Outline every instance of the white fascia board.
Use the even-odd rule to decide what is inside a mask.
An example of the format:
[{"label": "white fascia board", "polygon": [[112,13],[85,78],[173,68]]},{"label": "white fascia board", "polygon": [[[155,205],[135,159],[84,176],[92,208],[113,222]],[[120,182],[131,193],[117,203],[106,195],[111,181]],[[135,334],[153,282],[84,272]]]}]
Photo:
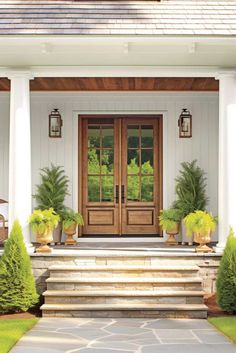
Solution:
[{"label": "white fascia board", "polygon": [[47,67],[41,66],[37,66],[33,67],[24,68],[20,67],[16,68],[0,67],[0,77],[9,77],[18,72],[23,73],[27,72],[31,74],[32,78],[35,77],[217,77],[221,74],[235,74],[236,70],[231,68],[223,69],[216,67],[182,67],[178,66],[174,67],[146,66],[51,66]]}]

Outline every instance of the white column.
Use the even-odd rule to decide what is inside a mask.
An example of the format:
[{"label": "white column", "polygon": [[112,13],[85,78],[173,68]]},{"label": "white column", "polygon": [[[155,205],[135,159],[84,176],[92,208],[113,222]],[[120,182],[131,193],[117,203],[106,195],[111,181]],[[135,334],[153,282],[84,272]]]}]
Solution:
[{"label": "white column", "polygon": [[10,104],[10,131],[9,166],[9,232],[11,229],[14,221],[18,219],[22,227],[26,246],[31,246],[29,227],[28,224],[28,218],[32,210],[31,202],[32,197],[31,192],[31,142],[30,119],[30,92],[29,85],[30,75],[26,72],[13,72],[15,73],[10,73],[9,78],[11,81]]},{"label": "white column", "polygon": [[218,212],[219,222],[218,229],[219,235],[217,247],[218,250],[222,250],[225,245],[229,231],[231,225],[236,233],[236,74],[223,74],[219,76],[220,89],[219,87],[219,159],[218,182]]}]

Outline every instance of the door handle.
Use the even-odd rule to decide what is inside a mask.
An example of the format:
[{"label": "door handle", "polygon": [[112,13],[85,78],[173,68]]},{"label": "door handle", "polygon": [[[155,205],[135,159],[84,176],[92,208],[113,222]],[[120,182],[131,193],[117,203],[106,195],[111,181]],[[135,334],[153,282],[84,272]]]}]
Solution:
[{"label": "door handle", "polygon": [[115,198],[117,205],[119,202],[119,185],[116,185],[115,190]]},{"label": "door handle", "polygon": [[125,203],[125,189],[124,185],[122,185],[121,190],[121,199],[122,203]]}]

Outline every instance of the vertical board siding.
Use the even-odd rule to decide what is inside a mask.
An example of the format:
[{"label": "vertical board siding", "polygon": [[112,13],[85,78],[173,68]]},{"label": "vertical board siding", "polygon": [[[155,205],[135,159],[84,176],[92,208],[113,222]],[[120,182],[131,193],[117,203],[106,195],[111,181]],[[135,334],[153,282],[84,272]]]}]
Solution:
[{"label": "vertical board siding", "polygon": [[[164,113],[164,168],[164,206],[168,208],[175,196],[174,191],[175,185],[174,180],[178,173],[181,162],[197,159],[200,166],[206,171],[208,180],[207,188],[210,201],[208,208],[217,215],[218,135],[218,93],[184,92],[168,92],[164,93],[158,92],[127,92],[123,93],[115,92],[74,92],[60,93],[56,92],[38,93],[31,93],[32,165],[32,193],[35,193],[35,186],[39,181],[39,169],[52,163],[64,166],[70,181],[70,194],[67,198],[66,202],[68,206],[73,207],[76,199],[77,181],[74,176],[76,174],[74,160],[77,150],[74,130],[76,125],[73,120],[78,114],[111,112],[118,113]],[[0,198],[7,198],[8,192],[8,145],[9,123],[9,93],[0,93]],[[177,122],[181,109],[187,107],[193,115],[193,137],[189,139],[179,139]],[[49,139],[48,134],[48,115],[54,107],[59,109],[63,118],[62,139]]]}]

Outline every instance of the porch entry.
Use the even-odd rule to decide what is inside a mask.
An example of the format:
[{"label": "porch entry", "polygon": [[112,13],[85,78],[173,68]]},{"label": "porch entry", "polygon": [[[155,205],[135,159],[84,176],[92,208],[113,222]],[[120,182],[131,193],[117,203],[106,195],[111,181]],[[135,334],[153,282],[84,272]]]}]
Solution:
[{"label": "porch entry", "polygon": [[81,207],[85,223],[81,234],[88,235],[124,235],[128,234],[159,235],[160,231],[157,219],[157,215],[162,206],[162,116],[112,116],[104,116],[82,116],[80,120],[81,155],[80,162],[80,173]]}]

